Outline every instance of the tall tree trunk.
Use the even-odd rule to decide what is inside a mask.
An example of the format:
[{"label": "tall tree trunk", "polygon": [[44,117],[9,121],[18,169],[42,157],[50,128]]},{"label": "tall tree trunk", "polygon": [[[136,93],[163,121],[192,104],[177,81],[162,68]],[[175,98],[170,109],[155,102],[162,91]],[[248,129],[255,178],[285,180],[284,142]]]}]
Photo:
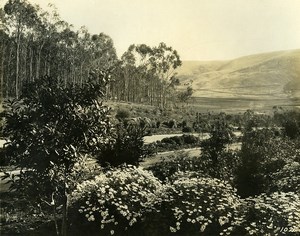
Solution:
[{"label": "tall tree trunk", "polygon": [[33,51],[31,46],[30,51],[30,56],[29,71],[29,81],[33,80],[32,79],[33,73]]},{"label": "tall tree trunk", "polygon": [[[67,232],[68,210],[68,199],[67,186],[66,182],[64,182],[64,193],[62,205],[62,221],[61,232],[61,236],[67,236]],[[65,181],[66,181],[66,175],[65,177]]]},{"label": "tall tree trunk", "polygon": [[18,99],[19,96],[19,71],[20,67],[19,69],[20,57],[20,40],[21,36],[19,28],[18,31],[17,41],[16,56],[16,69],[15,86],[15,94]]},{"label": "tall tree trunk", "polygon": [[62,211],[63,215],[62,221],[61,234],[63,236],[67,236],[67,222],[68,206],[68,196],[65,192],[65,196],[62,197],[64,198],[63,201]]},{"label": "tall tree trunk", "polygon": [[0,95],[1,103],[3,98],[4,98],[4,59],[5,51],[5,47],[6,46],[2,45],[2,49],[1,62],[1,67],[0,82],[0,86],[1,86],[0,91]]},{"label": "tall tree trunk", "polygon": [[40,68],[41,54],[41,47],[38,51],[38,53],[36,61],[36,79],[38,79],[40,75]]},{"label": "tall tree trunk", "polygon": [[60,236],[58,223],[56,209],[57,207],[55,201],[53,205],[53,207],[52,205],[54,220],[56,232],[56,235],[59,236],[59,234]]},{"label": "tall tree trunk", "polygon": [[[25,51],[24,55],[25,53],[24,58],[24,62],[23,69],[24,67],[23,76],[24,74],[23,78],[22,76],[23,80],[27,80],[28,79],[27,74],[27,63],[28,65],[27,60],[28,53],[27,52],[27,47]],[[20,86],[22,87],[23,83],[22,79],[20,82]]]},{"label": "tall tree trunk", "polygon": [[84,85],[83,84],[83,63],[81,63],[80,68],[80,80],[79,78],[80,82],[80,86]]},{"label": "tall tree trunk", "polygon": [[10,73],[9,72],[9,67],[12,61],[13,48],[12,44],[9,51],[9,54],[7,66],[7,72],[5,78],[6,76],[5,82],[6,80],[6,96],[4,97],[8,98],[11,94],[12,95],[11,91],[14,89],[8,85],[12,83],[9,83],[9,78],[11,78],[12,77]]}]

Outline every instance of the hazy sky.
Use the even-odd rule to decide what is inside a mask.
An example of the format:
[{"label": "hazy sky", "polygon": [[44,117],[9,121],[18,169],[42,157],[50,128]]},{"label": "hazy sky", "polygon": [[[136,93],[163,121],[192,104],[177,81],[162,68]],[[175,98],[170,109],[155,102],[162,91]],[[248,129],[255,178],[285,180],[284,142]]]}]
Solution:
[{"label": "hazy sky", "polygon": [[103,32],[109,35],[113,40],[119,56],[127,49],[129,45],[143,43],[154,46],[163,41],[177,50],[183,60],[215,60],[228,59],[250,54],[272,51],[300,48],[300,0],[28,0],[43,6],[50,2],[55,4],[62,18],[77,28],[83,25],[87,26],[91,33],[98,33]]}]

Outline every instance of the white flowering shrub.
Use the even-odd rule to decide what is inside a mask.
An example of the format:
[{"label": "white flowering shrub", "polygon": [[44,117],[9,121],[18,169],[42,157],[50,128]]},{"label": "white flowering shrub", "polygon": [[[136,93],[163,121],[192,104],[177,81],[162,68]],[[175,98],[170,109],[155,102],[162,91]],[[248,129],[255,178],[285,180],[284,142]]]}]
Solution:
[{"label": "white flowering shrub", "polygon": [[111,235],[123,232],[138,222],[142,221],[147,212],[151,212],[159,201],[162,195],[163,187],[160,181],[151,174],[153,173],[131,166],[123,166],[123,167],[112,169],[97,176],[92,180],[85,181],[77,186],[76,190],[72,193],[72,204],[79,206],[79,212],[83,214],[87,221],[92,222],[96,222],[98,229]]},{"label": "white flowering shrub", "polygon": [[169,198],[165,200],[166,202],[163,210],[164,214],[168,214],[170,218],[169,230],[172,232],[182,234],[195,234],[216,235],[226,229],[231,230],[228,226],[233,219],[234,213],[239,206],[240,202],[239,198],[236,194],[234,189],[226,182],[216,179],[210,178],[192,177],[187,173],[179,173],[177,180],[170,184],[166,194]]},{"label": "white flowering shrub", "polygon": [[286,193],[280,192],[276,192],[270,195],[264,194],[258,196],[245,199],[243,205],[237,213],[233,220],[232,224],[234,231],[238,232],[243,235],[290,235],[299,235],[300,231],[300,196],[292,192]]},{"label": "white flowering shrub", "polygon": [[[216,178],[204,177],[196,171],[177,171],[163,183],[149,171],[132,166],[121,166],[98,174],[95,178],[81,182],[72,194],[71,208],[77,211],[80,217],[79,228],[84,234],[91,235],[156,235],[287,235],[298,235],[300,231],[300,197],[294,192],[277,192],[270,194],[264,193],[260,195],[243,199],[238,196],[235,189],[227,182]],[[87,226],[82,228],[82,221]],[[280,175],[280,181],[285,179]]]},{"label": "white flowering shrub", "polygon": [[300,163],[295,161],[285,165],[281,170],[277,172],[272,175],[273,180],[273,184],[279,191],[290,192],[292,191],[299,194],[300,196]]}]

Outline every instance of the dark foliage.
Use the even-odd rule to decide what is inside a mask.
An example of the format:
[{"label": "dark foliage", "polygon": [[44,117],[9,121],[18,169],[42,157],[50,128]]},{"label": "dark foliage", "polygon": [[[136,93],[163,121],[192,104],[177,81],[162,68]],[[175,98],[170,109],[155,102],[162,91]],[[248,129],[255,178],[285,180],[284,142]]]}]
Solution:
[{"label": "dark foliage", "polygon": [[7,159],[5,157],[5,149],[1,148],[0,149],[0,166],[7,166],[9,163]]},{"label": "dark foliage", "polygon": [[177,150],[181,149],[188,148],[198,147],[200,144],[200,139],[197,137],[198,136],[185,134],[181,136],[177,136],[169,137],[165,138],[160,141],[155,142],[157,143],[145,145],[148,147],[153,146],[156,150],[158,152],[168,151]]},{"label": "dark foliage", "polygon": [[265,192],[269,193],[278,190],[276,187],[276,183],[274,183],[273,176],[278,174],[275,173],[280,173],[284,166],[292,162],[296,161],[299,156],[299,148],[296,147],[296,143],[284,136],[278,136],[277,129],[265,128],[261,129],[251,128],[251,124],[243,130],[242,145],[239,155],[240,157],[240,164],[237,170],[236,177],[236,184],[239,195],[242,197],[254,196]]},{"label": "dark foliage", "polygon": [[126,126],[125,127],[123,123],[119,123],[116,127],[116,132],[113,138],[108,141],[101,149],[97,154],[97,159],[98,163],[102,166],[118,166],[125,163],[127,164],[138,165],[141,160],[148,154],[147,150],[143,147],[144,143],[143,138],[145,134],[145,129],[141,127],[137,126]]},{"label": "dark foliage", "polygon": [[168,128],[172,129],[173,128],[177,128],[177,123],[175,119],[170,119],[172,120],[162,122],[163,125]]},{"label": "dark foliage", "polygon": [[197,176],[208,176],[205,172],[207,171],[206,170],[202,168],[203,164],[203,161],[199,158],[193,157],[189,157],[187,156],[183,153],[178,152],[173,156],[169,156],[169,157],[154,165],[148,168],[154,175],[155,176],[162,181],[170,180],[174,174],[180,171],[184,172],[187,171],[193,172]]},{"label": "dark foliage", "polygon": [[227,151],[228,145],[232,143],[234,138],[233,129],[226,120],[225,114],[220,114],[219,117],[215,118],[212,122],[209,133],[210,137],[206,140],[201,143],[201,157],[203,160],[203,166],[209,173],[211,177],[220,178],[228,177],[232,174],[228,173],[229,176],[227,176],[226,171],[232,170],[234,167],[236,162],[238,161],[236,157],[233,152]]},{"label": "dark foliage", "polygon": [[294,111],[296,110],[286,111],[281,111],[281,112],[277,110],[276,112],[275,110],[274,118],[278,125],[283,127],[285,135],[292,139],[296,139],[296,138],[300,137],[300,112]]},{"label": "dark foliage", "polygon": [[182,132],[186,133],[190,133],[193,132],[193,128],[189,126],[186,126],[182,128]]},{"label": "dark foliage", "polygon": [[120,121],[124,120],[130,117],[130,113],[129,110],[125,109],[119,109],[117,112],[116,116],[115,117]]},{"label": "dark foliage", "polygon": [[99,101],[104,95],[103,90],[108,78],[108,73],[92,73],[89,82],[80,87],[62,84],[59,80],[48,76],[27,84],[23,89],[20,98],[7,102],[5,116],[6,122],[3,133],[9,142],[5,149],[6,156],[11,164],[20,170],[20,174],[13,176],[7,175],[11,183],[11,189],[20,192],[29,200],[35,203],[46,203],[53,208],[54,212],[58,211],[63,214],[62,235],[65,235],[66,227],[67,198],[77,180],[79,170],[73,169],[85,153],[94,154],[98,151],[109,136],[111,126],[108,117],[109,109]]}]

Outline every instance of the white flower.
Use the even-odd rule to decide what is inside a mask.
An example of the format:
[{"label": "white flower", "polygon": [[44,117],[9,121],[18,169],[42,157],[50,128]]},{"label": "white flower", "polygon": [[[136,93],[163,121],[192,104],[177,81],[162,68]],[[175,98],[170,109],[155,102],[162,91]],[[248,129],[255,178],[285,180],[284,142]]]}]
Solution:
[{"label": "white flower", "polygon": [[218,221],[219,221],[219,223],[221,226],[227,223],[228,222],[228,218],[224,216],[221,216]]},{"label": "white flower", "polygon": [[206,228],[206,224],[203,224],[200,229],[201,232],[204,232]]}]

